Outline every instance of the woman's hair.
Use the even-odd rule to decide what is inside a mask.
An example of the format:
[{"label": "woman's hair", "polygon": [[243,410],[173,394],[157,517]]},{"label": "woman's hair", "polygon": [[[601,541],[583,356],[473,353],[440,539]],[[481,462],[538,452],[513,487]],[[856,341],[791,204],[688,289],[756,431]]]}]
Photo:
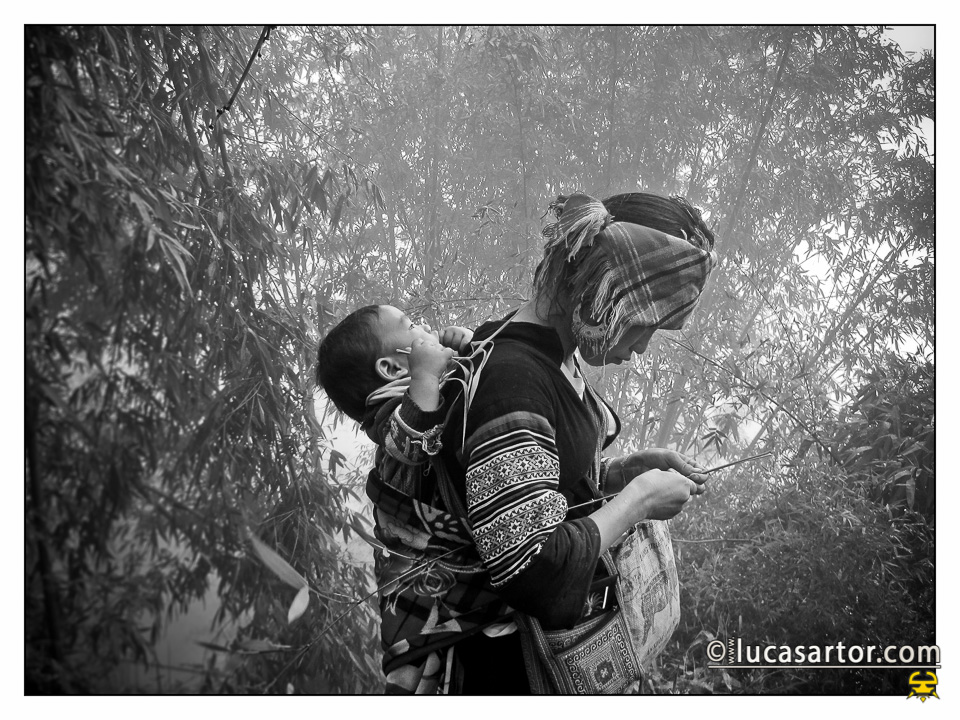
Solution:
[{"label": "woman's hair", "polygon": [[367,396],[383,385],[385,381],[375,372],[375,365],[382,352],[382,342],[378,332],[379,306],[369,305],[354,311],[334,327],[319,343],[317,355],[316,381],[339,410],[358,422],[362,421]]},{"label": "woman's hair", "polygon": [[[627,222],[651,228],[676,237],[683,238],[706,251],[712,251],[714,244],[714,235],[704,222],[700,211],[681,196],[667,196],[646,192],[634,192],[615,195],[603,200],[602,204],[612,217],[612,222]],[[534,292],[539,296],[549,298],[551,309],[558,309],[562,297],[561,291],[566,290],[579,262],[590,253],[603,252],[596,244],[579,250],[576,257],[571,258],[559,247],[547,252],[535,270],[534,281]],[[569,196],[561,196],[550,206],[560,215]],[[544,229],[545,235],[552,226]]]},{"label": "woman's hair", "polygon": [[615,195],[602,201],[608,212],[613,216],[614,222],[621,221],[628,222],[652,228],[676,237],[681,237],[707,251],[712,250],[714,245],[714,235],[704,222],[700,211],[681,196],[670,197],[644,192],[635,192]]}]

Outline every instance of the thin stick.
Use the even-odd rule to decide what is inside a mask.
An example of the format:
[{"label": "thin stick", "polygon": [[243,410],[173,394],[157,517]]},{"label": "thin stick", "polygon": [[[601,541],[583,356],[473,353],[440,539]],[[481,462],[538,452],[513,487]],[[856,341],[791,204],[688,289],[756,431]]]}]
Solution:
[{"label": "thin stick", "polygon": [[698,474],[707,474],[735,465],[752,460],[774,454],[772,451],[768,451],[756,455],[741,459],[716,467],[710,469]]},{"label": "thin stick", "polygon": [[672,538],[672,542],[699,543],[726,542],[753,542],[756,538],[724,538],[702,539],[692,539]]},{"label": "thin stick", "polygon": [[589,501],[572,506],[568,507],[568,511],[589,505],[594,503],[603,501],[611,499],[616,497],[620,493],[613,493],[613,494],[593,499]]},{"label": "thin stick", "polygon": [[[395,352],[408,355],[411,353],[411,348],[396,348]],[[454,356],[451,360],[469,360],[473,356]]]}]

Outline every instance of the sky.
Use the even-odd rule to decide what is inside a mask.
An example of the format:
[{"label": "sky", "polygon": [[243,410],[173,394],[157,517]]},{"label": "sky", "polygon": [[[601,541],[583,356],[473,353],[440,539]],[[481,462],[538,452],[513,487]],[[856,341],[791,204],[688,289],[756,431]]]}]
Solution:
[{"label": "sky", "polygon": [[[925,50],[935,52],[935,29],[933,25],[896,25],[887,31],[887,35],[900,46],[901,50],[906,54],[915,53],[919,54]],[[920,124],[920,128],[927,141],[927,146],[930,153],[934,154],[934,121],[924,117]]]},{"label": "sky", "polygon": [[935,30],[933,25],[895,25],[887,32],[888,36],[896,42],[904,52],[920,52],[924,50],[934,50],[934,40]]}]

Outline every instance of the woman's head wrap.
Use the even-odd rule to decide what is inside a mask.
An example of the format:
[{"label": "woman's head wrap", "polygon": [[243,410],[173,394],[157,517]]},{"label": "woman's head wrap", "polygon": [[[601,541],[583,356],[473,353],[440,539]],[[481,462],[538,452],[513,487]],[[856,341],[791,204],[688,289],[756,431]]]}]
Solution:
[{"label": "woman's head wrap", "polygon": [[[560,198],[550,206],[559,219],[543,230],[547,239],[544,262],[536,279],[540,285],[565,279],[567,294],[574,304],[572,329],[583,357],[597,357],[615,345],[632,326],[678,330],[693,310],[716,261],[712,236],[691,222],[688,237],[678,237],[633,222],[618,222],[601,202],[583,194]],[[561,265],[569,265],[560,273]]]}]

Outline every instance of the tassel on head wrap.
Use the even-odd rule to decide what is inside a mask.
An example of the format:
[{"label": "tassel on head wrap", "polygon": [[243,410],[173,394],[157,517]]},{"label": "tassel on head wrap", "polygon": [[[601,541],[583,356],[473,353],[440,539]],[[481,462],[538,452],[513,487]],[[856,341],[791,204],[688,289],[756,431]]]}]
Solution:
[{"label": "tassel on head wrap", "polygon": [[556,214],[557,221],[544,228],[543,233],[547,240],[544,251],[546,257],[552,253],[567,253],[566,261],[571,262],[582,248],[592,246],[595,236],[609,224],[613,218],[601,202],[583,194],[576,194],[569,196],[560,196],[548,208]]},{"label": "tassel on head wrap", "polygon": [[573,263],[578,254],[592,246],[597,235],[612,221],[612,217],[601,202],[587,195],[578,193],[568,196],[558,196],[557,200],[550,205],[548,212],[552,211],[557,217],[556,222],[547,225],[542,231],[546,240],[543,259],[535,272],[534,289],[539,293],[551,286],[550,295],[554,294],[569,270],[568,263]]}]

